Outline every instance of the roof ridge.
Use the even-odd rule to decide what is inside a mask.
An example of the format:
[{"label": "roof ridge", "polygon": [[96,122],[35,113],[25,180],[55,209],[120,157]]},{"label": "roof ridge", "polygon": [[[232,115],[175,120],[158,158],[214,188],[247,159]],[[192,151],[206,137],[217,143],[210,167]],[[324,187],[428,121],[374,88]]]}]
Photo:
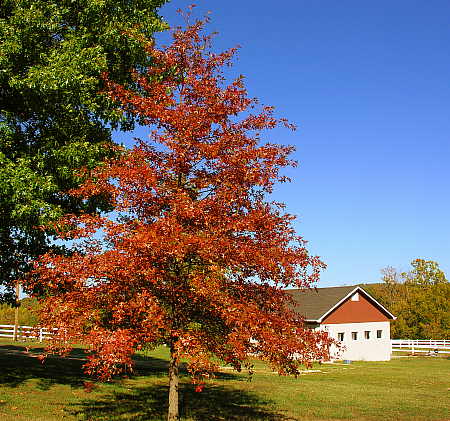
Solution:
[{"label": "roof ridge", "polygon": [[298,307],[307,320],[312,320],[321,321],[329,312],[333,310],[352,295],[354,291],[361,291],[366,297],[370,301],[380,310],[395,319],[396,318],[360,285],[354,285],[350,286],[328,287],[319,288],[297,289],[285,289],[285,292],[291,295],[293,299],[293,309],[297,311]]},{"label": "roof ridge", "polygon": [[314,287],[294,288],[287,288],[283,290],[287,291],[304,291],[319,290],[328,289],[347,288],[354,288],[359,287],[363,289],[359,284],[355,285],[351,285],[327,287]]}]

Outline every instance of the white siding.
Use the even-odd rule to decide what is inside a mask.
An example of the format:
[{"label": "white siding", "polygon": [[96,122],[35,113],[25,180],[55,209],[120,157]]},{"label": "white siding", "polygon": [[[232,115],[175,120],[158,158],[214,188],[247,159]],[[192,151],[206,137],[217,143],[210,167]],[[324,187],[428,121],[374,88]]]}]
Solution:
[{"label": "white siding", "polygon": [[[332,359],[337,359],[359,361],[389,361],[391,356],[390,333],[390,324],[388,320],[384,322],[348,323],[338,324],[322,324],[319,329],[327,331],[331,337],[337,340],[339,333],[344,333],[344,338],[342,343],[345,347],[338,355],[334,346],[330,351]],[[382,330],[382,337],[377,339],[377,330]],[[352,332],[357,332],[357,340],[352,339]],[[365,335],[366,330],[370,332],[370,338],[366,340]]]}]

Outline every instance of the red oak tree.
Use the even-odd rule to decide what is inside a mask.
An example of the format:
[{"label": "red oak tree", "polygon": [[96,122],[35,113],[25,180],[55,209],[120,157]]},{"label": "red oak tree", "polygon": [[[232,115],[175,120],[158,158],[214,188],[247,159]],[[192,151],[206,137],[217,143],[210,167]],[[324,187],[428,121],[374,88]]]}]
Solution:
[{"label": "red oak tree", "polygon": [[59,222],[59,238],[77,240],[70,256],[45,255],[36,263],[35,276],[27,285],[45,292],[43,323],[60,329],[51,346],[65,349],[74,343],[85,343],[90,351],[86,371],[105,379],[132,366],[132,354],[143,347],[165,344],[170,348],[169,379],[169,420],[178,420],[178,369],[180,358],[186,358],[195,383],[217,369],[217,358],[236,369],[251,368],[250,357],[262,359],[282,374],[299,374],[299,367],[326,356],[330,340],[326,334],[304,328],[301,317],[293,311],[284,289],[288,287],[305,288],[316,281],[323,265],[317,257],[310,256],[301,237],[297,236],[292,226],[294,217],[284,212],[284,205],[265,200],[275,183],[288,180],[279,171],[293,163],[288,156],[294,148],[261,142],[260,132],[282,125],[291,127],[284,119],[275,119],[271,106],[258,110],[256,100],[249,99],[241,77],[227,84],[223,72],[235,53],[234,49],[215,55],[209,48],[211,37],[202,35],[204,20],[174,31],[172,45],[161,50],[149,44],[147,51],[153,62],[151,69],[134,72],[140,95],[110,82],[108,93],[124,112],[135,114],[149,128],[150,138],[97,169],[83,186],[72,193],[85,198],[95,195],[109,195],[116,212],[113,216],[72,215]]}]

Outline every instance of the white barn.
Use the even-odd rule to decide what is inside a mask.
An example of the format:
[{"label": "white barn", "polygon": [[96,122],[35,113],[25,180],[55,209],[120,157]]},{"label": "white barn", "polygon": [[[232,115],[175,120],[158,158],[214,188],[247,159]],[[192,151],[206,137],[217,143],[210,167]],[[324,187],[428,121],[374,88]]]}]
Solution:
[{"label": "white barn", "polygon": [[391,313],[359,286],[345,286],[341,287],[320,288],[308,290],[286,290],[293,297],[296,305],[294,310],[304,316],[307,326],[313,329],[319,329],[328,332],[331,337],[339,341],[345,347],[338,353],[334,347],[330,351],[330,359],[377,361],[386,361],[391,359],[390,330],[390,321],[396,318]]}]

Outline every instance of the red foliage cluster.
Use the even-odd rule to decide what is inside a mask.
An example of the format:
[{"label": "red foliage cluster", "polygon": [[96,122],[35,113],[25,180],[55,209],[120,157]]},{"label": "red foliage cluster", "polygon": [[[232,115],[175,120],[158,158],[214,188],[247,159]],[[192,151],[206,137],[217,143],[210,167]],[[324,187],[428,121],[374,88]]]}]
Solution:
[{"label": "red foliage cluster", "polygon": [[300,316],[290,309],[290,301],[283,289],[287,287],[307,287],[316,280],[323,265],[318,258],[310,256],[301,237],[297,236],[292,226],[293,217],[283,212],[283,205],[265,201],[264,196],[271,192],[275,183],[287,181],[279,170],[295,163],[288,159],[293,147],[260,142],[260,132],[283,125],[292,128],[285,120],[275,119],[271,106],[256,112],[257,101],[248,97],[241,77],[227,85],[222,68],[231,62],[235,49],[214,55],[209,48],[211,37],[200,35],[205,22],[197,22],[184,30],[176,29],[172,45],[164,49],[147,46],[153,65],[149,70],[134,73],[139,93],[108,82],[109,95],[126,112],[135,114],[151,131],[149,139],[99,168],[85,184],[72,194],[83,197],[100,194],[109,195],[117,213],[109,219],[98,216],[70,216],[60,223],[66,227],[60,237],[77,239],[77,250],[69,256],[45,255],[36,264],[35,277],[27,283],[30,288],[38,287],[47,291],[43,315],[46,325],[60,328],[56,345],[84,342],[92,351],[86,370],[105,379],[132,365],[131,355],[139,348],[165,343],[181,358],[187,358],[192,375],[199,379],[216,368],[216,357],[237,369],[248,365],[249,355],[260,357],[283,374],[298,374],[298,366],[326,356],[329,342],[326,334],[305,329]]}]

